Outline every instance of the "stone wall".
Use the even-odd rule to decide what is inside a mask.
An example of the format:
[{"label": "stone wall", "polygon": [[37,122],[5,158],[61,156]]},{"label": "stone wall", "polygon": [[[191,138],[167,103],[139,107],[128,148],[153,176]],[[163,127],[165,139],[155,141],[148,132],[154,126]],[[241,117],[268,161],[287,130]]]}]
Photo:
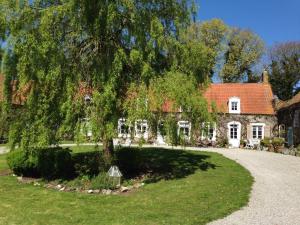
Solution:
[{"label": "stone wall", "polygon": [[227,138],[228,132],[228,128],[227,124],[233,121],[240,122],[241,124],[241,140],[251,139],[252,136],[251,131],[251,123],[264,123],[265,125],[264,136],[267,137],[273,137],[278,135],[278,128],[277,117],[274,115],[256,115],[234,114],[221,114],[218,116],[217,125],[217,141],[223,138]]},{"label": "stone wall", "polygon": [[300,103],[299,103],[290,107],[282,109],[278,111],[278,124],[283,124],[285,127],[285,135],[286,139],[287,139],[289,129],[292,129],[293,133],[293,145],[296,146],[300,145],[300,128],[299,123],[295,122],[296,118],[294,117],[299,116],[298,121],[300,121],[300,114],[296,115],[296,111],[300,111]]}]

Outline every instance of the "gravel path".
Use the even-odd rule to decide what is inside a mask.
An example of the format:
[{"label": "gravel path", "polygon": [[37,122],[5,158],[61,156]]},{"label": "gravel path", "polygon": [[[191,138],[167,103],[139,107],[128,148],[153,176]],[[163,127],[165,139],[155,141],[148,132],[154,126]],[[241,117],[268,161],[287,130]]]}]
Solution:
[{"label": "gravel path", "polygon": [[249,205],[223,219],[212,222],[211,225],[263,225],[300,225],[300,158],[285,155],[266,152],[242,150],[226,149],[222,150],[210,149],[209,151],[217,152],[222,154],[226,157],[235,160],[249,170],[255,179],[250,199]]}]

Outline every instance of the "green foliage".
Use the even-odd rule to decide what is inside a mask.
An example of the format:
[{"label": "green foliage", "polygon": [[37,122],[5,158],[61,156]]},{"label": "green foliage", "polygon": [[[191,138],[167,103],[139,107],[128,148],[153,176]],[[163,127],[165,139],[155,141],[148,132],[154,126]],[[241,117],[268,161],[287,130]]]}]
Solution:
[{"label": "green foliage", "polygon": [[270,147],[272,143],[272,139],[268,137],[265,137],[265,138],[261,140],[261,144],[265,147]]},{"label": "green foliage", "polygon": [[[171,143],[177,144],[179,140],[175,135],[177,131],[177,127],[175,115],[181,110],[180,115],[180,120],[187,120],[193,124],[192,129],[192,138],[195,130],[198,130],[201,122],[206,121],[211,121],[214,115],[208,112],[208,105],[206,101],[199,90],[199,86],[195,77],[174,71],[167,73],[162,77],[152,79],[148,88],[144,85],[136,86],[128,91],[126,102],[125,104],[128,115],[129,121],[134,121],[138,119],[145,119],[159,121],[163,121],[167,131],[167,137]],[[171,114],[166,117],[166,109]],[[168,105],[168,109],[164,108],[167,103]]]},{"label": "green foliage", "polygon": [[108,175],[107,172],[101,172],[95,177],[91,180],[90,188],[95,190],[96,189],[111,189],[111,190],[116,188],[116,184],[113,181]]},{"label": "green foliage", "polygon": [[272,144],[275,152],[280,152],[280,148],[284,146],[285,140],[286,139],[282,138],[274,137],[272,140]]},{"label": "green foliage", "polygon": [[9,167],[16,175],[23,176],[37,176],[39,173],[37,169],[38,161],[36,156],[34,155],[32,155],[30,156],[23,151],[21,150],[14,150],[16,151],[11,151],[7,156],[7,162]]},{"label": "green foliage", "polygon": [[[169,71],[174,62],[171,50],[177,42],[179,31],[187,26],[190,20],[190,2],[186,0],[156,1],[150,4],[146,1],[125,0],[119,1],[95,1],[89,2],[84,0],[66,1],[56,1],[38,0],[30,2],[25,1],[21,4],[12,4],[10,0],[1,0],[0,26],[2,31],[2,17],[5,18],[5,30],[10,34],[9,45],[12,51],[11,55],[17,57],[16,67],[17,73],[7,72],[7,76],[16,78],[19,82],[17,90],[23,92],[27,87],[30,91],[26,94],[26,101],[23,106],[24,110],[22,117],[15,119],[12,123],[12,129],[11,142],[23,149],[36,146],[46,146],[57,143],[65,136],[77,136],[73,133],[79,132],[80,118],[86,117],[90,118],[94,141],[104,141],[106,152],[111,150],[110,142],[115,135],[117,121],[124,113],[124,95],[132,84],[148,83],[155,76],[163,75],[165,71]],[[88,107],[83,99],[85,94],[91,95],[91,101]],[[90,93],[86,93],[79,88],[83,83]],[[24,121],[23,125],[19,126]]]},{"label": "green foliage", "polygon": [[229,142],[228,144],[228,138],[224,137],[222,139],[221,137],[218,141],[218,146],[224,148],[224,147],[228,147]]},{"label": "green foliage", "polygon": [[270,65],[271,69],[270,78],[270,82],[272,86],[272,89],[279,99],[283,100],[287,100],[293,97],[297,92],[299,88],[297,86],[300,80],[300,42],[288,42],[286,43],[278,44],[274,46],[271,50],[270,55],[271,64]]},{"label": "green foliage", "polygon": [[220,74],[224,82],[238,82],[244,80],[251,82],[256,81],[255,75],[253,70],[253,66],[257,64],[261,57],[264,51],[264,46],[263,42],[257,35],[250,31],[233,28],[230,33],[228,40],[228,48],[225,54],[225,62]]},{"label": "green foliage", "polygon": [[71,155],[69,149],[55,148],[31,148],[29,151],[15,150],[10,153],[7,158],[8,164],[10,168],[15,174],[25,176],[33,177],[40,176],[46,179],[64,178],[68,178],[73,176],[73,164],[71,160]]},{"label": "green foliage", "polygon": [[173,146],[177,146],[179,143],[178,137],[178,133],[177,131],[178,127],[176,118],[172,117],[173,116],[168,116],[165,121],[166,131],[167,140],[165,140]]},{"label": "green foliage", "polygon": [[179,71],[180,71],[193,76],[196,77],[197,81],[202,83],[203,82],[211,79],[215,71],[215,67],[218,62],[218,57],[221,53],[224,47],[224,43],[226,35],[228,28],[221,20],[217,19],[213,19],[202,23],[193,23],[185,30],[181,31],[180,39],[184,44],[179,46],[178,57],[179,62],[178,63]]},{"label": "green foliage", "polygon": [[74,176],[73,171],[73,163],[71,158],[71,154],[69,149],[67,149],[56,147],[58,148],[37,148],[32,151],[36,152],[37,158],[37,170],[38,170],[41,177],[48,179],[63,178],[65,179]]},{"label": "green foliage", "polygon": [[108,170],[108,169],[105,165],[103,160],[102,155],[99,151],[95,151],[91,152],[87,152],[73,153],[72,156],[72,160],[74,167],[76,176],[87,176],[91,177],[95,176],[100,173],[99,172]]}]

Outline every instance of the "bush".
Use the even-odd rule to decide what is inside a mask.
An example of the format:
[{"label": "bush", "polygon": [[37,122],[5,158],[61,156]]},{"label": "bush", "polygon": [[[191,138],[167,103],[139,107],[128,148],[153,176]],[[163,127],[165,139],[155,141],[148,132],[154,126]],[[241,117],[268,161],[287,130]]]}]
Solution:
[{"label": "bush", "polygon": [[92,152],[88,152],[76,153],[72,154],[72,159],[75,171],[76,176],[86,176],[86,175],[90,177],[98,175],[100,171],[108,170],[108,169],[105,165],[102,155],[99,151],[96,151]]},{"label": "bush", "polygon": [[224,147],[222,148],[227,147],[228,147],[228,139],[226,138],[221,138],[218,142],[218,146],[220,147]]},{"label": "bush", "polygon": [[36,177],[40,176],[46,179],[64,178],[68,178],[73,176],[74,172],[72,163],[71,158],[70,150],[57,147],[58,148],[31,148],[26,151],[22,150],[17,150],[13,151],[9,154],[7,158],[8,164],[11,170],[16,174],[21,176],[25,176]]},{"label": "bush", "polygon": [[37,157],[34,155],[29,156],[27,153],[21,150],[15,150],[11,152],[10,152],[7,157],[7,162],[9,167],[14,173],[15,174],[19,176],[26,176],[35,177],[39,175],[39,173],[37,167]]},{"label": "bush", "polygon": [[272,143],[272,139],[267,137],[262,140],[261,141],[262,146],[267,147],[269,147],[267,148],[271,147]]},{"label": "bush", "polygon": [[66,148],[57,147],[53,148],[35,148],[34,151],[36,152],[38,160],[37,168],[39,172],[42,177],[48,179],[65,178],[69,178],[73,176],[74,175],[74,171],[73,166],[71,155],[71,151]]},{"label": "bush", "polygon": [[275,152],[279,152],[279,148],[280,150],[281,146],[282,148],[285,142],[285,139],[284,138],[280,138],[276,137],[274,139],[273,137],[272,144]]},{"label": "bush", "polygon": [[106,172],[102,172],[95,177],[91,180],[90,188],[93,189],[112,189],[116,188],[116,184],[113,182],[112,178],[110,178]]}]

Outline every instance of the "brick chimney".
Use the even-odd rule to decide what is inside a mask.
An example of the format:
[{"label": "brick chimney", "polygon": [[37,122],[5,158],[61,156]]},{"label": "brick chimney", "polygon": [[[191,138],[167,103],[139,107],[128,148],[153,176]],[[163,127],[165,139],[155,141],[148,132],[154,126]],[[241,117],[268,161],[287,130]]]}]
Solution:
[{"label": "brick chimney", "polygon": [[262,83],[265,84],[269,84],[269,75],[267,69],[264,69],[263,73],[262,74]]}]

